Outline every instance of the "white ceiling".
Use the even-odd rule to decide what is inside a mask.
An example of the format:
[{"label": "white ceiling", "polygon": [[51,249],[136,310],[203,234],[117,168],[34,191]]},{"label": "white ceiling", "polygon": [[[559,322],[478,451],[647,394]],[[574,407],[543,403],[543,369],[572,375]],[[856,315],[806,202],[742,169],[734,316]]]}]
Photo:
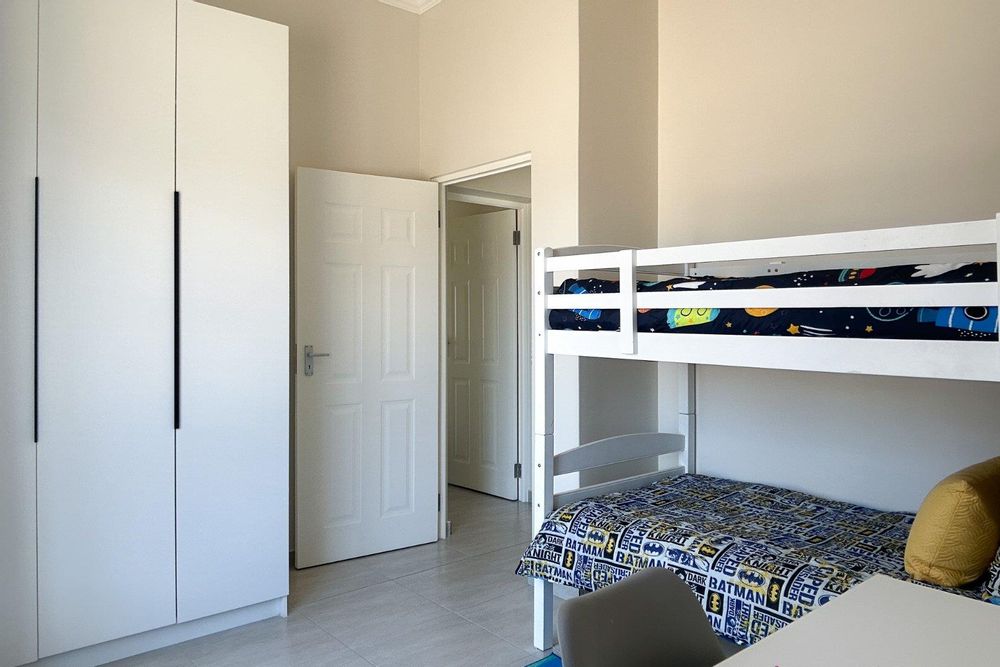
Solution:
[{"label": "white ceiling", "polygon": [[440,0],[378,0],[385,4],[418,14],[422,14],[442,1]]}]

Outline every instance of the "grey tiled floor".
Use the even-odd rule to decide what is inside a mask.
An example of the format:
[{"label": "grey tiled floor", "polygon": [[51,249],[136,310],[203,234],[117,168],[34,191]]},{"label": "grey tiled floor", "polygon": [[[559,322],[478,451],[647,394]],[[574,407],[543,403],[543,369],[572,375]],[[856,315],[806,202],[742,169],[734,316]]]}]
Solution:
[{"label": "grey tiled floor", "polygon": [[148,665],[156,667],[252,665],[268,666],[359,665],[490,665],[520,667],[544,656],[532,647],[532,597],[528,581],[513,574],[519,556],[530,539],[530,506],[453,487],[449,491],[449,515],[454,527],[450,540],[299,571],[292,570],[288,618],[263,621],[131,658],[115,665]]}]

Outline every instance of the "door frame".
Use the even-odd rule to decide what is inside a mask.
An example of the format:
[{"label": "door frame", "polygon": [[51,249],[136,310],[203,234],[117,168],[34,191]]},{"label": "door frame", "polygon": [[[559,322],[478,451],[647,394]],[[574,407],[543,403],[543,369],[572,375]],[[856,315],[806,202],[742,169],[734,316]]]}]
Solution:
[{"label": "door frame", "polygon": [[449,194],[448,188],[475,179],[531,166],[531,153],[529,152],[442,175],[429,180],[439,184],[439,318],[439,539],[448,538],[447,475],[447,316],[447,256],[446,252],[447,230],[447,203],[449,199],[515,210],[521,238],[517,253],[517,316],[518,396],[517,417],[518,449],[517,460],[522,466],[522,474],[518,486],[518,502],[529,502],[531,476],[524,463],[530,459],[531,427],[531,387],[527,379],[531,377],[530,321],[531,258],[531,199],[466,189]]}]

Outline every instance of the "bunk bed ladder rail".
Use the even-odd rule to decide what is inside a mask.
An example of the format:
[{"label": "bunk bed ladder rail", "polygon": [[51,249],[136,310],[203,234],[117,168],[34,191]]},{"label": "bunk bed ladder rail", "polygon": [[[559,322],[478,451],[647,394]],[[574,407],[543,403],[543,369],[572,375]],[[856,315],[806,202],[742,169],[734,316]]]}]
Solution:
[{"label": "bunk bed ladder rail", "polygon": [[[532,490],[532,530],[537,533],[553,507],[553,478],[552,467],[554,454],[553,421],[553,355],[547,353],[547,325],[548,315],[547,300],[552,293],[553,277],[546,264],[552,255],[552,249],[544,248],[535,251],[532,277],[534,297],[532,317],[533,333],[532,369],[533,377],[532,408],[533,431]],[[553,584],[540,578],[532,581],[534,602],[533,644],[543,650],[551,648],[554,642],[553,629]]]}]

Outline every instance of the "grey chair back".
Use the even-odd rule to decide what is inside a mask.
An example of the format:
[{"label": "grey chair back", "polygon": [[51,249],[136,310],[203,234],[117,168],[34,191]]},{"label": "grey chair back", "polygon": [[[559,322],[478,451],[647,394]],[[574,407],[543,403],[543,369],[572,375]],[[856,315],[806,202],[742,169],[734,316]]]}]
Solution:
[{"label": "grey chair back", "polygon": [[646,667],[656,666],[707,667],[718,664],[726,657],[697,598],[688,586],[673,572],[660,568],[648,568],[640,571],[621,581],[592,593],[563,602],[556,619],[561,656],[565,667]]}]

